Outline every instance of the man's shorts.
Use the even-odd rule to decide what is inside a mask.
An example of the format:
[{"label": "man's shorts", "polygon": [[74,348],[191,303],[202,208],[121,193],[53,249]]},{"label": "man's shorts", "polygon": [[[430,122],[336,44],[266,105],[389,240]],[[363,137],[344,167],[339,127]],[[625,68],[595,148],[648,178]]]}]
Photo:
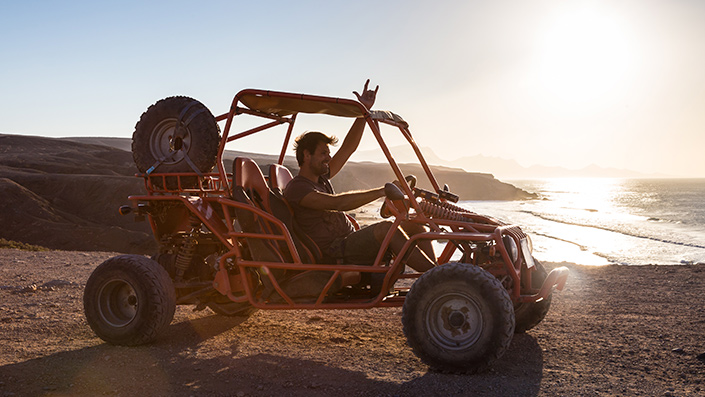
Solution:
[{"label": "man's shorts", "polygon": [[381,244],[375,237],[374,230],[380,223],[378,223],[366,226],[350,234],[344,238],[336,240],[331,244],[328,250],[331,255],[337,259],[342,259],[345,264],[372,265],[377,257]]}]

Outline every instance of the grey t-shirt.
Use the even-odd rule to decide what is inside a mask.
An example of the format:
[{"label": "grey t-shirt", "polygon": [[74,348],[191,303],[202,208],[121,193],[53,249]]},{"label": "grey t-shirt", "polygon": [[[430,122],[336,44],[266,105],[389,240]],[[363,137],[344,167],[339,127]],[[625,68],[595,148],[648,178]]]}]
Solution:
[{"label": "grey t-shirt", "polygon": [[354,227],[343,212],[331,210],[317,210],[301,206],[300,203],[301,199],[311,192],[316,191],[331,194],[335,194],[332,186],[327,178],[321,176],[317,183],[301,176],[297,176],[288,183],[284,191],[284,196],[293,209],[295,220],[304,232],[314,240],[324,254],[333,257],[337,256],[336,248],[332,248],[331,244],[342,239],[355,231]]}]

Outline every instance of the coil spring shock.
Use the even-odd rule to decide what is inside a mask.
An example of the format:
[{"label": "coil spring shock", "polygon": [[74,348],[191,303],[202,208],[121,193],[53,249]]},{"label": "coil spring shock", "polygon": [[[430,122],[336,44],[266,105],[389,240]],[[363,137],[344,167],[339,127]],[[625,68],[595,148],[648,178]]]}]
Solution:
[{"label": "coil spring shock", "polygon": [[[447,203],[433,203],[428,201],[424,199],[419,202],[419,204],[423,212],[427,216],[442,219],[452,220],[457,221],[464,221],[465,219],[464,215],[457,210],[454,205]],[[458,209],[462,210],[459,206]]]},{"label": "coil spring shock", "polygon": [[189,216],[189,221],[192,227],[191,231],[185,236],[182,244],[178,252],[175,262],[176,280],[182,280],[183,276],[191,265],[198,241],[196,237],[198,233],[198,228],[201,224],[199,219],[192,213]]},{"label": "coil spring shock", "polygon": [[197,244],[197,240],[193,236],[189,235],[184,239],[183,243],[179,249],[175,263],[176,273],[176,280],[182,280],[183,276],[190,266],[192,259],[194,255]]},{"label": "coil spring shock", "polygon": [[449,202],[431,201],[424,198],[420,201],[420,205],[424,213],[428,216],[432,216],[437,218],[458,221],[463,221],[483,223],[488,222],[501,225],[505,224],[504,222],[491,218],[492,217],[481,216],[469,210]]},{"label": "coil spring shock", "polygon": [[463,213],[471,213],[471,211],[454,204],[447,201],[443,201],[445,202],[438,202],[437,205],[439,205],[443,208],[456,212]]}]

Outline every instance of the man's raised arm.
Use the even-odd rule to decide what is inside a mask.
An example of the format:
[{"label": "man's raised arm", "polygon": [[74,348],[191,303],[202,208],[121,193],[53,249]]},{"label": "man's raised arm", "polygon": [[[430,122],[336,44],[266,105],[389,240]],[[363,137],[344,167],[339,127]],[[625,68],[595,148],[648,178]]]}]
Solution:
[{"label": "man's raised arm", "polygon": [[[329,177],[331,178],[337,174],[342,168],[350,157],[357,149],[361,140],[366,122],[364,118],[357,118],[354,122],[339,149],[331,159],[329,165]],[[368,89],[370,80],[368,79],[364,86],[362,95],[355,91],[353,92],[361,103],[369,110],[374,104],[379,87],[377,85],[374,91]]]}]

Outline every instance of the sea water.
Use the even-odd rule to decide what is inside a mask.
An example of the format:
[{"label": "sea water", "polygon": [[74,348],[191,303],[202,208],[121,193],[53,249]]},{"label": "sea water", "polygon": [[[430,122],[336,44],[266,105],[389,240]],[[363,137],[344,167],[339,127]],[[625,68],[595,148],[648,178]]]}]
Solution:
[{"label": "sea water", "polygon": [[664,265],[698,263],[705,263],[705,179],[579,179],[548,179],[510,182],[516,186],[538,195],[537,199],[518,201],[461,201],[460,205],[475,212],[489,215],[520,226],[531,235],[536,259],[549,262],[570,262],[588,265],[621,264],[629,265],[660,264]]}]

